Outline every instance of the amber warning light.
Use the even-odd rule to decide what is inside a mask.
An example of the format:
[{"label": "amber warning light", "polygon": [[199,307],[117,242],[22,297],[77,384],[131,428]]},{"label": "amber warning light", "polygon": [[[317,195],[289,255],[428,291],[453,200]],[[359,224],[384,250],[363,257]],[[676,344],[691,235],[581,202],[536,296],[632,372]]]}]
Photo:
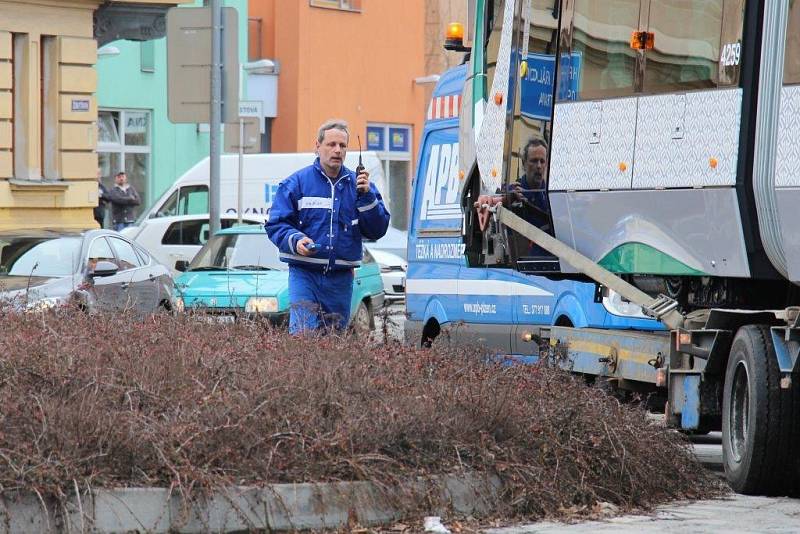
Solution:
[{"label": "amber warning light", "polygon": [[630,48],[638,50],[652,50],[654,47],[654,32],[639,31],[635,31],[631,33]]},{"label": "amber warning light", "polygon": [[464,46],[464,27],[462,23],[456,22],[452,22],[447,26],[446,37],[444,47],[446,50],[457,51],[469,51],[470,49]]}]

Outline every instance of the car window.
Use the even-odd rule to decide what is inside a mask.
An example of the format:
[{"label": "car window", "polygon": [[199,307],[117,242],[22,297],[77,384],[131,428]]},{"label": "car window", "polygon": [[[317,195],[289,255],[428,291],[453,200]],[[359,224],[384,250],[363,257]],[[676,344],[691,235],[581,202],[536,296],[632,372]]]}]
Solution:
[{"label": "car window", "polygon": [[288,270],[287,264],[280,261],[278,250],[263,232],[256,234],[221,234],[214,237],[199,251],[189,266],[189,270],[230,269],[271,270]]},{"label": "car window", "polygon": [[366,248],[363,248],[363,256],[362,263],[364,264],[371,263],[375,263],[375,259],[374,258]]},{"label": "car window", "polygon": [[116,264],[116,258],[110,246],[105,237],[101,237],[94,239],[90,246],[88,256],[88,263],[87,267],[89,271],[93,271],[98,261],[108,261]]},{"label": "car window", "polygon": [[116,252],[120,271],[123,271],[135,268],[141,266],[141,261],[131,244],[119,238],[111,237],[110,240],[114,249]]},{"label": "car window", "polygon": [[134,245],[135,250],[140,259],[140,264],[144,266],[150,264],[151,258],[148,253],[138,246]]},{"label": "car window", "polygon": [[205,244],[208,238],[208,231],[209,227],[207,219],[190,220],[174,222],[169,226],[162,239],[162,244],[169,245],[194,245],[199,246]]},{"label": "car window", "polygon": [[82,239],[78,237],[32,237],[24,236],[17,236],[0,238],[0,273],[12,276],[67,276],[75,272],[79,263]]}]

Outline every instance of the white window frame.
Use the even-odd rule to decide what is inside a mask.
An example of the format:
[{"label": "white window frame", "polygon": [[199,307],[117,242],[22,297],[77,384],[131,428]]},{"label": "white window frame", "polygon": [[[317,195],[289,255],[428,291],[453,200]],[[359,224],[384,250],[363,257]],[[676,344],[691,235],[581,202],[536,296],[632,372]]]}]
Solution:
[{"label": "white window frame", "polygon": [[[102,142],[98,133],[97,153],[116,153],[120,154],[119,161],[120,168],[113,170],[113,173],[125,171],[125,155],[129,153],[149,154],[147,169],[147,190],[143,199],[145,204],[149,205],[151,201],[153,185],[152,166],[153,166],[152,149],[153,114],[152,110],[148,109],[110,108],[111,107],[98,108],[98,114],[105,112],[116,113],[120,113],[119,132],[120,143],[114,143]],[[127,116],[128,113],[146,113],[148,117],[147,145],[125,145],[125,139]]]}]

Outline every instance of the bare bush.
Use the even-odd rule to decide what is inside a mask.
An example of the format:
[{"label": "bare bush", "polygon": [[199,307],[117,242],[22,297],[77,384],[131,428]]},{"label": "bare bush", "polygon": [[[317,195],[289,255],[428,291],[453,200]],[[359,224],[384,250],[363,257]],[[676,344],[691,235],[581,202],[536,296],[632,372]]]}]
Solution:
[{"label": "bare bush", "polygon": [[496,513],[520,517],[554,516],[608,501],[624,509],[647,507],[671,499],[701,497],[717,491],[715,483],[696,464],[683,437],[647,422],[642,409],[625,405],[559,370],[542,365],[512,366],[489,362],[480,353],[445,347],[429,351],[344,337],[294,338],[263,323],[243,321],[233,325],[212,324],[191,316],[160,315],[141,322],[123,314],[90,316],[71,309],[28,314],[2,313],[0,320],[0,492],[31,491],[62,498],[79,487],[156,486],[173,488],[188,497],[230,485],[374,479],[388,486],[420,476],[464,472],[499,475],[505,484]]}]

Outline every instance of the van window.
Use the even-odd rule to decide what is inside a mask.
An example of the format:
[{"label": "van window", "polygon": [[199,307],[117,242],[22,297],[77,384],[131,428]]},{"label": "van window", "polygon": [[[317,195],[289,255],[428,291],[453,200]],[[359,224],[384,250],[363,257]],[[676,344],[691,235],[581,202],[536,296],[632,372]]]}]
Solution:
[{"label": "van window", "polygon": [[162,217],[180,215],[195,215],[208,213],[209,209],[208,192],[208,188],[206,185],[183,186],[171,194],[163,205],[153,217]]}]

